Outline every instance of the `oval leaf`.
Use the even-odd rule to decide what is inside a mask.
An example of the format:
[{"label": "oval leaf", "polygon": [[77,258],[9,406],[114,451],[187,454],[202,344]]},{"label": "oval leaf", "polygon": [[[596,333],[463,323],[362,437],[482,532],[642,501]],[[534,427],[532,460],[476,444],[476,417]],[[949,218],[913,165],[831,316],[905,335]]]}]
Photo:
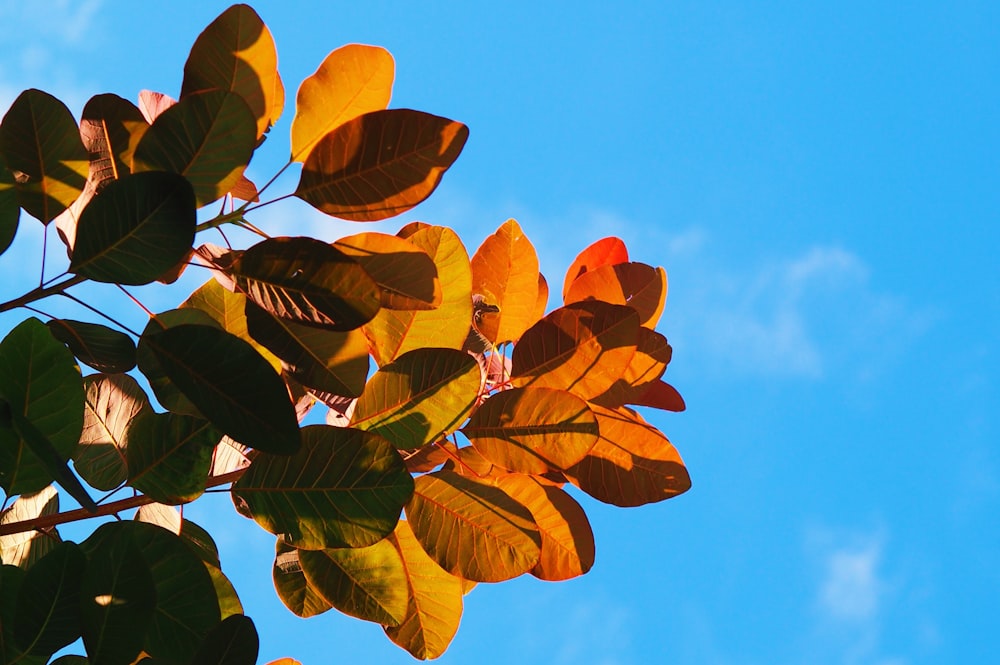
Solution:
[{"label": "oval leaf", "polygon": [[208,632],[190,664],[193,665],[256,665],[259,648],[259,639],[257,631],[251,619],[240,614],[228,617]]},{"label": "oval leaf", "polygon": [[81,628],[79,611],[81,582],[87,563],[86,557],[75,543],[65,541],[57,546],[28,571],[20,588],[18,595],[14,635],[21,649],[30,654],[47,658],[60,649],[81,637]]},{"label": "oval leaf", "polygon": [[459,122],[409,109],[394,109],[370,112],[348,121],[326,134],[311,151],[306,159],[295,195],[327,214],[354,221],[377,221],[397,215],[417,205],[430,195],[461,151],[468,136],[468,128]]},{"label": "oval leaf", "polygon": [[[5,565],[28,569],[49,552],[61,541],[58,533],[53,529],[44,531],[29,530],[0,536],[0,558]],[[0,526],[35,519],[42,516],[59,513],[59,503],[58,492],[52,484],[37,493],[23,494],[8,508],[0,514]]]},{"label": "oval leaf", "polygon": [[333,547],[364,547],[382,539],[394,529],[403,505],[412,495],[413,481],[397,451],[381,437],[358,430],[318,425],[302,429],[303,446],[297,454],[285,457],[262,454],[256,457],[248,470],[233,486],[233,499],[241,513],[253,519],[265,529],[283,537],[288,544],[302,549],[319,549]]},{"label": "oval leaf", "polygon": [[668,286],[666,273],[662,267],[654,267],[641,263],[632,262],[598,267],[587,272],[574,281],[564,299],[567,304],[590,299],[594,299],[614,304],[627,305],[636,310],[640,318],[640,324],[651,328],[655,326],[663,310]]},{"label": "oval leaf", "polygon": [[333,245],[356,260],[376,282],[381,290],[381,305],[390,309],[415,310],[433,309],[441,303],[442,295],[434,262],[426,252],[404,238],[380,233],[369,232],[341,238]]},{"label": "oval leaf", "polygon": [[495,344],[516,340],[536,321],[539,281],[538,259],[534,248],[515,220],[509,219],[496,232],[485,240],[472,258],[473,293],[481,296],[486,304],[497,307],[499,311],[481,318],[476,327],[485,338]]},{"label": "oval leaf", "polygon": [[272,570],[272,577],[277,594],[284,605],[297,616],[307,618],[326,612],[333,607],[308,582],[303,572],[299,559],[299,550],[286,544],[279,538],[276,544],[276,555]]},{"label": "oval leaf", "polygon": [[590,401],[609,408],[615,408],[628,404],[637,404],[642,397],[658,380],[664,372],[672,357],[672,349],[664,336],[645,327],[640,327],[636,351],[621,378],[617,379],[607,391],[595,397]]},{"label": "oval leaf", "polygon": [[126,334],[102,325],[66,319],[52,319],[46,324],[55,338],[67,345],[79,360],[100,372],[111,374],[127,372],[136,366],[136,350],[134,341]]},{"label": "oval leaf", "polygon": [[74,456],[74,467],[81,477],[94,487],[103,491],[110,491],[120,486],[127,478],[126,446],[129,429],[140,414],[152,412],[148,398],[133,377],[122,375],[90,375],[83,380],[86,393],[83,429],[78,451]]},{"label": "oval leaf", "polygon": [[15,178],[6,166],[2,153],[0,151],[0,254],[4,253],[10,246],[16,234],[19,222],[20,208],[18,201]]},{"label": "oval leaf", "polygon": [[582,251],[575,259],[567,271],[564,282],[563,293],[564,302],[573,282],[586,272],[594,270],[602,266],[610,266],[627,262],[629,259],[626,244],[618,237],[606,237],[593,243]]},{"label": "oval leaf", "polygon": [[203,493],[212,461],[213,450],[222,435],[206,420],[182,414],[145,412],[132,422],[128,431],[127,455],[129,484],[157,502],[168,505],[175,505],[192,501]]}]

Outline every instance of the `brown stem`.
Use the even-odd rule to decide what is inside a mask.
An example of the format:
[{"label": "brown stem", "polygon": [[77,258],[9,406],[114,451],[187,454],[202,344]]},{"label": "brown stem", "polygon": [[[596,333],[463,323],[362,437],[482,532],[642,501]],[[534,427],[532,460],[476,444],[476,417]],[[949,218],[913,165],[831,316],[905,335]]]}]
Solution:
[{"label": "brown stem", "polygon": [[87,278],[80,275],[75,275],[63,281],[44,288],[40,286],[15,299],[0,304],[0,312],[8,311],[55,294],[61,293],[66,289],[87,280]]},{"label": "brown stem", "polygon": [[[153,503],[156,500],[144,495],[124,499],[99,506],[96,513],[92,513],[83,508],[0,525],[0,536],[44,529],[72,522],[90,518],[112,515],[122,511]],[[237,480],[242,476],[246,469],[241,469],[209,478],[206,484],[206,489],[226,484]]]}]

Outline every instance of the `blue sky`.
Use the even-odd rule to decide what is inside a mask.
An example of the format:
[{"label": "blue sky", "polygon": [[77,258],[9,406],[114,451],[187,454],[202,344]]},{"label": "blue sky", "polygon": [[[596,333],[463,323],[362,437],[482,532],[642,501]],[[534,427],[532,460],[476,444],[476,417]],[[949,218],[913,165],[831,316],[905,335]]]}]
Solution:
[{"label": "blue sky", "polygon": [[[688,400],[686,413],[649,415],[679,448],[694,480],[689,494],[661,504],[623,511],[585,500],[598,539],[596,568],[582,579],[552,585],[531,579],[478,587],[468,598],[462,628],[442,663],[785,664],[904,665],[989,662],[996,657],[1000,584],[1000,398],[1000,271],[997,260],[1000,160],[1000,5],[991,2],[911,3],[690,2],[324,3],[259,2],[254,5],[274,34],[289,96],[330,50],[350,41],[385,45],[397,59],[393,107],[412,107],[463,121],[472,132],[464,152],[427,204],[377,227],[392,231],[414,218],[455,227],[471,251],[507,217],[515,217],[535,244],[550,283],[558,283],[576,252],[605,234],[625,238],[635,259],[667,268],[671,289],[661,327],[675,349],[667,377]],[[57,94],[77,115],[91,94],[112,91],[132,100],[143,87],[177,95],[186,53],[200,30],[228,5],[222,2],[126,3],[50,0],[0,5],[0,110],[27,86]],[[269,583],[273,538],[234,513],[226,497],[196,503],[187,514],[217,528],[224,564],[262,634],[262,661],[288,654],[304,662],[412,662],[375,627],[332,613],[303,622],[281,608]],[[268,208],[260,221],[276,233],[316,233],[332,239],[361,228],[319,217],[303,204]],[[35,269],[41,226],[24,217],[16,247],[0,259],[0,295],[23,291],[16,280]],[[250,170],[261,181],[284,163],[292,104]],[[179,303],[202,278],[201,274],[170,291],[143,292],[143,300],[163,310]],[[141,314],[106,290],[92,294],[137,322]]]}]

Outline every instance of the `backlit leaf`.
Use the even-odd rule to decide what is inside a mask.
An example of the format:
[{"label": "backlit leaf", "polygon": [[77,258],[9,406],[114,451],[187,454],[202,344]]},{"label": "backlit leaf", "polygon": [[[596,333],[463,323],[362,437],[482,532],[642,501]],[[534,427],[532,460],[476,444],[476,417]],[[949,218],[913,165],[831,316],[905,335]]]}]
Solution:
[{"label": "backlit leaf", "polygon": [[417,477],[413,498],[406,508],[407,519],[417,539],[425,551],[443,568],[452,574],[470,580],[484,582],[498,582],[513,578],[530,570],[538,563],[540,552],[540,535],[529,510],[496,487],[477,482],[448,470]]},{"label": "backlit leaf", "polygon": [[19,412],[11,409],[9,403],[3,401],[0,406],[4,411],[4,417],[28,450],[32,452],[52,479],[84,508],[91,513],[96,513],[97,507],[80,481],[69,468],[67,462],[46,435],[37,428],[34,423]]},{"label": "backlit leaf", "polygon": [[233,499],[242,514],[253,519],[265,529],[282,537],[290,545],[306,549],[318,549],[332,547],[362,547],[373,544],[393,531],[403,505],[413,493],[413,481],[397,451],[381,437],[354,429],[318,425],[302,428],[303,445],[299,452],[291,456],[257,455],[247,472],[233,485]]},{"label": "backlit leaf", "polygon": [[[57,532],[52,529],[45,532],[30,530],[0,536],[0,558],[3,564],[27,569],[53,549],[61,540]],[[36,493],[23,494],[9,507],[0,514],[0,525],[3,525],[35,519],[42,516],[54,514],[59,511],[59,503],[58,492],[52,484]]]},{"label": "backlit leaf", "polygon": [[101,372],[111,374],[127,372],[135,367],[135,342],[126,334],[103,325],[66,319],[52,319],[46,324],[55,338],[66,344],[80,361]]},{"label": "backlit leaf", "polygon": [[136,418],[129,427],[127,453],[129,484],[154,500],[169,505],[175,505],[192,501],[203,493],[211,464],[213,450],[222,435],[205,420],[182,414],[145,412]]},{"label": "backlit leaf", "polygon": [[81,582],[87,563],[86,557],[75,543],[65,542],[59,544],[28,571],[18,592],[14,636],[21,649],[33,655],[40,655],[48,658],[56,651],[73,642],[81,636],[81,628],[79,611]]},{"label": "backlit leaf", "polygon": [[139,92],[138,97],[138,107],[144,118],[151,125],[163,112],[177,103],[177,101],[166,94],[144,89]]},{"label": "backlit leaf", "polygon": [[236,4],[227,9],[203,30],[194,43],[184,67],[184,75],[181,91],[181,102],[194,93],[212,89],[219,89],[235,93],[243,99],[256,121],[256,138],[261,137],[279,119],[283,104],[283,94],[278,91],[277,55],[273,38],[268,29],[255,11],[246,4]]},{"label": "backlit leaf", "polygon": [[400,520],[392,538],[402,558],[404,570],[409,588],[409,596],[406,614],[397,627],[388,626],[384,628],[387,635],[393,642],[405,649],[415,658],[424,660],[437,658],[444,653],[457,631],[463,610],[463,589],[461,580],[446,572],[426,554],[413,534],[408,522]]},{"label": "backlit leaf", "polygon": [[551,387],[566,390],[587,400],[607,391],[625,372],[635,352],[639,334],[638,314],[632,308],[595,301],[586,301],[565,306],[552,312],[526,332],[513,350],[511,383],[515,386]]},{"label": "backlit leaf", "polygon": [[615,408],[628,404],[637,404],[644,394],[653,387],[664,372],[672,356],[672,349],[664,336],[645,327],[640,327],[636,352],[631,359],[625,373],[606,391],[590,401],[609,408]]},{"label": "backlit leaf", "polygon": [[427,226],[420,228],[404,228],[400,233],[408,232],[404,237],[425,252],[434,261],[441,290],[441,302],[437,308],[430,310],[392,310],[384,308],[364,327],[373,354],[379,365],[384,365],[407,351],[430,346],[441,348],[461,349],[466,339],[472,318],[470,261],[465,248],[457,234],[449,228],[437,226]]},{"label": "backlit leaf", "polygon": [[82,143],[76,123],[69,109],[55,97],[37,89],[31,89],[21,92],[0,123],[0,150],[5,156],[7,168],[14,174],[20,205],[30,214],[46,224],[68,207],[82,192],[88,176],[89,166],[88,154]]},{"label": "backlit leaf", "polygon": [[461,151],[468,136],[468,128],[459,122],[409,109],[394,109],[370,112],[341,124],[323,137],[306,158],[295,195],[327,214],[354,221],[377,221],[397,215],[417,205],[430,195]]},{"label": "backlit leaf", "polygon": [[541,549],[539,562],[530,572],[538,578],[551,581],[565,580],[585,574],[594,565],[595,547],[593,532],[585,513],[578,503],[562,489],[527,476],[516,474],[507,474],[495,480],[497,486],[529,509],[537,525],[541,538]]},{"label": "backlit leaf", "polygon": [[109,184],[84,210],[79,221],[70,271],[95,281],[135,285],[152,282],[171,269],[186,256],[193,242],[196,222],[196,213],[191,186],[185,178],[172,173],[150,172],[125,176]]},{"label": "backlit leaf", "polygon": [[516,221],[511,219],[500,226],[496,232],[485,240],[472,258],[473,293],[481,295],[487,304],[498,307],[500,311],[484,317],[477,327],[486,338],[495,344],[517,340],[536,320],[539,284],[539,271],[537,255],[533,246]]},{"label": "backlit leaf", "polygon": [[384,308],[400,310],[416,310],[433,309],[441,303],[442,295],[434,262],[426,252],[404,238],[380,233],[371,232],[340,238],[333,245],[356,260],[381,288],[381,303]]},{"label": "backlit leaf", "polygon": [[9,247],[15,236],[18,226],[20,210],[14,176],[6,166],[2,153],[0,151],[0,254],[4,253]]},{"label": "backlit leaf", "polygon": [[202,643],[191,662],[191,665],[256,665],[259,648],[259,640],[257,631],[251,619],[242,615],[233,615],[220,622],[206,634]]},{"label": "backlit leaf", "polygon": [[645,406],[664,410],[677,412],[684,411],[686,407],[684,400],[679,393],[673,386],[662,381],[656,381],[647,387],[642,394],[628,403],[638,406]]},{"label": "backlit leaf", "polygon": [[352,426],[379,434],[403,450],[414,449],[438,439],[457,430],[475,405],[482,382],[482,373],[476,360],[467,353],[451,349],[426,348],[410,351],[380,368],[370,379],[357,403],[352,420]]},{"label": "backlit leaf", "polygon": [[127,478],[126,446],[129,428],[140,414],[152,411],[148,398],[135,379],[128,375],[89,375],[83,380],[86,393],[83,426],[79,448],[74,457],[74,467],[79,475],[92,486],[103,491],[109,491],[120,486]]},{"label": "backlit leaf", "polygon": [[272,577],[278,597],[287,608],[299,617],[306,618],[320,614],[332,608],[331,604],[324,599],[307,581],[299,561],[299,550],[286,544],[279,538],[276,544],[276,555],[272,570]]},{"label": "backlit leaf", "polygon": [[304,161],[317,143],[334,128],[362,114],[387,108],[390,99],[394,75],[394,61],[388,51],[380,47],[357,44],[349,44],[335,50],[326,57],[315,73],[303,80],[296,95],[296,111],[291,130],[291,152],[293,161]]},{"label": "backlit leaf", "polygon": [[160,503],[150,503],[139,507],[134,517],[135,520],[155,525],[165,529],[176,535],[180,535],[182,524],[182,519],[178,508],[177,507]]},{"label": "backlit leaf", "polygon": [[687,491],[691,484],[689,475],[677,451],[663,434],[643,420],[641,416],[626,408],[612,410],[593,405],[600,427],[600,439],[581,462],[566,471],[566,476],[581,489],[600,501],[623,507],[636,506],[664,500]]},{"label": "backlit leaf", "polygon": [[667,291],[667,275],[662,267],[657,268],[641,263],[632,262],[616,264],[612,266],[604,265],[588,271],[574,281],[564,299],[567,304],[592,298],[614,304],[627,305],[636,310],[640,318],[640,324],[651,328],[655,326],[663,310]]},{"label": "backlit leaf", "polygon": [[243,174],[232,188],[229,193],[232,197],[240,199],[244,201],[253,202],[259,202],[259,193],[255,184],[248,178]]},{"label": "backlit leaf", "polygon": [[622,263],[628,262],[629,258],[625,243],[617,237],[606,237],[593,243],[582,251],[576,258],[567,271],[564,282],[563,291],[564,301],[574,281],[586,272],[594,270],[602,266],[611,266]]},{"label": "backlit leaf", "polygon": [[597,420],[584,400],[566,391],[547,388],[528,387],[505,390],[491,395],[474,413],[462,431],[480,454],[488,460],[509,471],[531,474],[541,474],[552,468],[561,469],[574,464],[584,457],[597,440],[598,434]]},{"label": "backlit leaf", "polygon": [[[69,459],[77,447],[83,423],[84,393],[81,376],[72,355],[66,347],[55,339],[45,325],[35,318],[27,318],[9,333],[0,344],[0,395],[9,405],[12,414],[19,414],[29,421],[54,448],[60,460]],[[0,486],[10,495],[38,492],[54,480],[51,471],[14,429],[0,425]]]},{"label": "backlit leaf", "polygon": [[278,454],[293,454],[299,447],[299,432],[297,419],[283,382],[263,357],[248,343],[223,330],[211,326],[184,324],[157,331],[145,331],[139,343],[151,351],[170,380],[215,427],[242,443],[263,451]]},{"label": "backlit leaf", "polygon": [[303,574],[310,585],[332,606],[342,612],[361,619],[387,625],[398,625],[406,615],[408,591],[406,576],[401,555],[389,539],[383,539],[368,547],[329,549],[310,551],[301,549],[299,556]]},{"label": "backlit leaf", "polygon": [[151,171],[165,171],[185,176],[192,186],[199,207],[221,198],[237,183],[252,155],[257,135],[257,122],[243,98],[237,94],[217,89],[191,94],[161,113],[141,138],[133,156],[133,168],[134,172]]},{"label": "backlit leaf", "polygon": [[375,282],[359,264],[339,250],[321,241],[305,237],[270,238],[251,247],[233,261],[232,271],[239,287],[251,301],[276,316],[296,322],[344,331],[357,328],[370,320],[380,308],[380,292]]}]

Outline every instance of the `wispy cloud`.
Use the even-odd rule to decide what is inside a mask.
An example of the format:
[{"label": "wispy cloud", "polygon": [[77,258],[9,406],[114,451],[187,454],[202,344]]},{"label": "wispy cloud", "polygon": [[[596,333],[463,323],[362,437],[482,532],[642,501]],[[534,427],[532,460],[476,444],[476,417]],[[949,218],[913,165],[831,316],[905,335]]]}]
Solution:
[{"label": "wispy cloud", "polygon": [[883,544],[877,536],[857,544],[835,548],[825,554],[823,565],[823,575],[817,592],[817,605],[824,616],[833,621],[858,622],[871,621],[877,619],[885,591],[885,584],[880,578]]}]

